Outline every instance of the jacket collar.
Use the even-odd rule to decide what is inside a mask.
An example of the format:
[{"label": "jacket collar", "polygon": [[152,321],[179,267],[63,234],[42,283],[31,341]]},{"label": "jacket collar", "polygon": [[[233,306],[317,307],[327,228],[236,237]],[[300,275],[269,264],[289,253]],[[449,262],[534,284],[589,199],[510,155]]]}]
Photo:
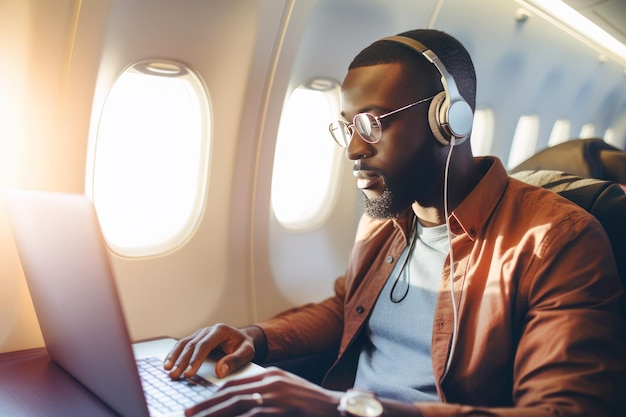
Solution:
[{"label": "jacket collar", "polygon": [[474,240],[478,234],[485,226],[503,195],[508,185],[509,177],[501,161],[495,157],[481,157],[475,158],[485,173],[483,177],[477,185],[472,191],[450,215],[450,224],[451,232],[455,235],[460,235],[465,233],[470,239]]}]

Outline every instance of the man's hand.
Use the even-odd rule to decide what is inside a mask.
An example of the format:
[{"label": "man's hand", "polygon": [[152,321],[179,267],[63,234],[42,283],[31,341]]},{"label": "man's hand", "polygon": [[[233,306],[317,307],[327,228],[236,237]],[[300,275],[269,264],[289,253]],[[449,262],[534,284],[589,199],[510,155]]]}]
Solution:
[{"label": "man's hand", "polygon": [[224,324],[218,324],[197,331],[192,335],[179,340],[166,358],[164,364],[164,369],[168,371],[171,378],[176,379],[182,376],[190,377],[196,374],[202,363],[212,351],[219,351],[226,354],[216,362],[215,373],[220,378],[226,376],[254,359],[255,355],[255,337],[251,334],[256,332],[257,339],[262,339],[259,343],[265,343],[264,336],[259,328],[238,329]]},{"label": "man's hand", "polygon": [[[263,372],[252,376],[233,379],[225,383],[211,398],[193,406],[185,411],[186,417],[231,417],[240,416],[251,417],[255,416],[314,417],[320,417],[339,416],[338,405],[344,392],[327,390],[300,377],[275,367],[269,367]],[[422,415],[414,404],[387,399],[381,399],[386,416],[405,417],[421,417]]]},{"label": "man's hand", "polygon": [[186,410],[185,416],[209,416],[214,417],[271,415],[275,416],[324,417],[339,415],[337,407],[343,393],[322,388],[297,376],[274,367],[270,367],[260,374],[228,381],[213,397]]}]

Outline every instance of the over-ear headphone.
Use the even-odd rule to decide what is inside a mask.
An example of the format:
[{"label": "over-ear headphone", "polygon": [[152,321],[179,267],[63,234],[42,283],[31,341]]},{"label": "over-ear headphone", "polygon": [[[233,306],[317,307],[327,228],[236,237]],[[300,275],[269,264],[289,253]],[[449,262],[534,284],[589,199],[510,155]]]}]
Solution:
[{"label": "over-ear headphone", "polygon": [[458,145],[462,143],[469,137],[473,122],[473,113],[471,108],[461,95],[454,80],[435,53],[421,43],[411,38],[403,36],[391,36],[381,39],[381,41],[392,41],[403,45],[418,52],[434,65],[440,74],[444,91],[434,97],[429,107],[429,124],[436,139],[444,145]]}]

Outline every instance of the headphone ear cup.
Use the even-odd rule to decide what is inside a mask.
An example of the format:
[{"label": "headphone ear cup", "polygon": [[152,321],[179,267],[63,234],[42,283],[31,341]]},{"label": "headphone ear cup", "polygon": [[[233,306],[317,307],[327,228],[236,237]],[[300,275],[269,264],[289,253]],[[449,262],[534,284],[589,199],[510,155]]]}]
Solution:
[{"label": "headphone ear cup", "polygon": [[428,118],[431,130],[434,136],[442,145],[446,146],[450,145],[451,137],[451,133],[447,130],[445,126],[447,123],[446,117],[449,104],[445,92],[439,92],[432,100],[429,107]]}]

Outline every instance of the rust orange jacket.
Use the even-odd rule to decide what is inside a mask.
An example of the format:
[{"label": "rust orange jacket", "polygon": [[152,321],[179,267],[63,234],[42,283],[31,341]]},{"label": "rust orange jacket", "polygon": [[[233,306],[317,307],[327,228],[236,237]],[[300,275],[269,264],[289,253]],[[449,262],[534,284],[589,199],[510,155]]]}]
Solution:
[{"label": "rust orange jacket", "polygon": [[[458,313],[458,334],[449,372],[443,375],[452,343],[453,313],[449,287],[450,257],[444,265],[433,327],[432,344],[433,368],[441,403],[416,403],[423,416],[626,416],[626,327],[615,303],[622,291],[609,241],[600,223],[585,211],[557,194],[510,178],[498,158],[479,158],[485,173],[483,179],[450,215],[454,269],[454,287]],[[330,349],[338,349],[338,358],[325,377],[324,386],[344,391],[353,384],[365,324],[381,290],[407,243],[410,228],[415,216],[411,211],[406,216],[391,220],[378,220],[363,216],[358,227],[354,246],[346,273],[335,282],[335,296],[320,303],[294,308],[260,324],[267,338],[269,360],[282,359]]]}]

